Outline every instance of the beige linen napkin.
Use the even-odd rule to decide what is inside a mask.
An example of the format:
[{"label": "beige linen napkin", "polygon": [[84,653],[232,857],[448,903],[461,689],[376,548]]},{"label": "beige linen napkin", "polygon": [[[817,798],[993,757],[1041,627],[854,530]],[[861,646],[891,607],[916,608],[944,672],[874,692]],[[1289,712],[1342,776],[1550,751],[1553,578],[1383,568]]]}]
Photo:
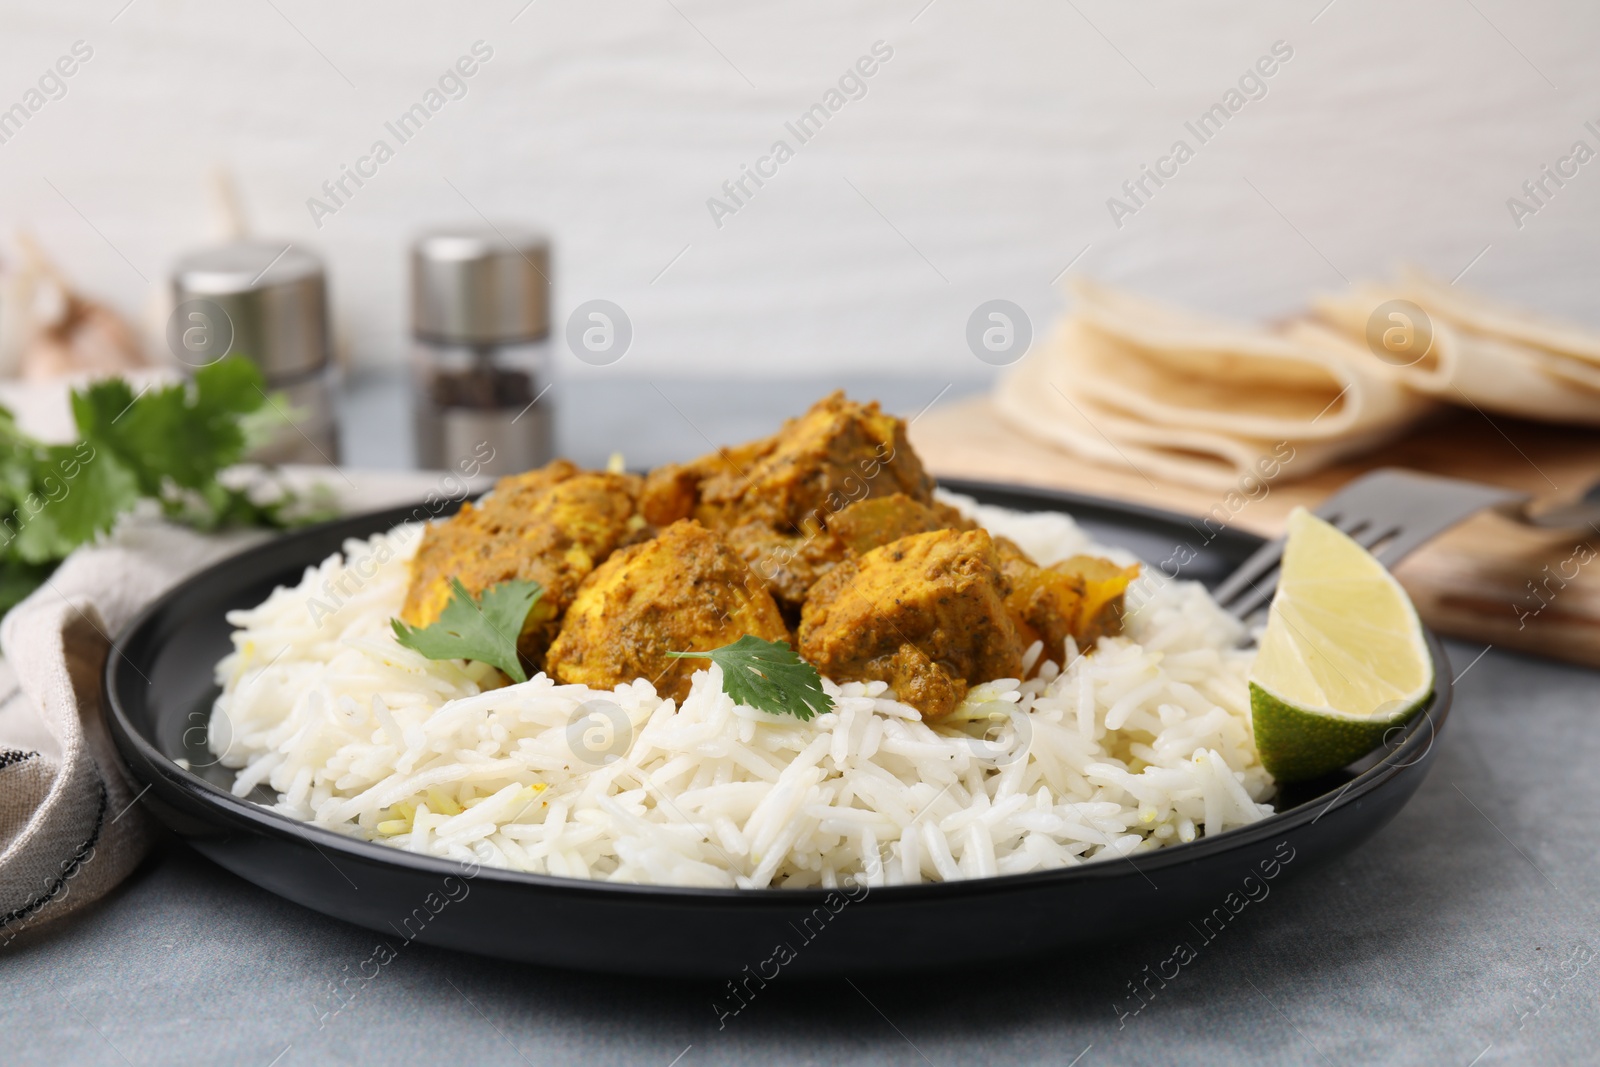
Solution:
[{"label": "beige linen napkin", "polygon": [[1398,435],[1434,406],[1401,384],[1392,367],[1335,331],[1304,321],[1276,329],[1233,323],[1183,311],[1079,279],[1069,286],[1074,308],[1052,339],[1025,357],[996,387],[995,406],[1018,428],[1045,441],[1108,464],[1128,466],[1147,476],[1218,488],[1233,488],[1241,478],[1275,477],[1287,466],[1297,478]]},{"label": "beige linen napkin", "polygon": [[[0,947],[25,927],[68,913],[92,901],[120,882],[142,858],[151,840],[151,825],[138,802],[139,790],[126,776],[101,715],[101,671],[114,636],[142,607],[186,576],[269,535],[258,530],[207,536],[150,518],[129,518],[101,542],[76,551],[39,590],[8,614],[0,628],[5,663],[0,666]],[[294,483],[320,482],[339,493],[342,510],[351,513],[418,501],[439,487],[440,474],[339,472],[324,468],[301,468],[287,472]]]}]

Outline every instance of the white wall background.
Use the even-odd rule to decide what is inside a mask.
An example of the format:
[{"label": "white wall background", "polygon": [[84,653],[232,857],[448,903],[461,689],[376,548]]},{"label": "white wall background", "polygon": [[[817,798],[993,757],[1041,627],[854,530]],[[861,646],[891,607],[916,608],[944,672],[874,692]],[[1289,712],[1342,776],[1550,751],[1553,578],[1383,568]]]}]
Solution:
[{"label": "white wall background", "polygon": [[[1063,305],[1051,279],[1086,248],[1077,268],[1154,293],[1236,314],[1283,314],[1313,291],[1411,259],[1452,278],[1488,247],[1461,283],[1600,325],[1594,294],[1600,281],[1600,161],[1590,163],[1518,230],[1505,204],[1522,183],[1600,125],[1600,7],[1552,0],[1072,0],[737,3],[732,0],[509,0],[466,5],[249,0],[147,0],[36,4],[0,3],[0,109],[12,104],[78,39],[95,55],[0,151],[0,227],[29,226],[82,284],[133,313],[149,305],[177,252],[207,238],[206,172],[221,163],[237,174],[256,230],[319,249],[329,260],[341,329],[358,363],[389,363],[404,355],[404,243],[419,225],[488,216],[543,225],[557,238],[559,308],[602,296],[623,305],[635,323],[634,349],[608,373],[784,375],[837,370],[981,372],[963,341],[966,317],[980,300],[1006,296],[1044,325]],[[319,231],[304,205],[479,38],[495,50],[462,99],[449,104]],[[717,229],[704,203],[881,38],[895,57],[751,202]],[[1144,209],[1117,229],[1104,201],[1157,157],[1277,39],[1291,44],[1295,57]],[[597,374],[563,353],[563,371]]]}]

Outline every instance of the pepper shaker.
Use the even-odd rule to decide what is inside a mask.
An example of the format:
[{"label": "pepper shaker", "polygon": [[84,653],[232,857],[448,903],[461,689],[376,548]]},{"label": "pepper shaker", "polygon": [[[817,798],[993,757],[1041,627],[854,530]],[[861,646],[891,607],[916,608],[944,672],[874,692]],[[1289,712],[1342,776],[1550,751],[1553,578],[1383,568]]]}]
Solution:
[{"label": "pepper shaker", "polygon": [[214,246],[185,255],[175,264],[171,280],[175,311],[169,330],[169,344],[178,359],[194,370],[232,353],[251,359],[262,372],[269,392],[283,394],[278,402],[293,421],[247,457],[257,462],[336,464],[339,452],[325,272],[319,256],[289,243],[245,240]]},{"label": "pepper shaker", "polygon": [[416,443],[419,467],[449,469],[468,457],[480,461],[483,472],[493,475],[516,473],[548,462],[553,450],[553,421],[550,401],[542,399],[549,362],[549,243],[544,237],[525,231],[462,228],[431,231],[414,240],[410,258]]}]

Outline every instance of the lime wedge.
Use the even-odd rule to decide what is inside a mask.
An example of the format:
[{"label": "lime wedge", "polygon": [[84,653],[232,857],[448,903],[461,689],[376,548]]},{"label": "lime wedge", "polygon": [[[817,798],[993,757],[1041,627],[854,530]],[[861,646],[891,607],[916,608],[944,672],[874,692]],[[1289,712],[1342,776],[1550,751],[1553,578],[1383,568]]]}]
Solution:
[{"label": "lime wedge", "polygon": [[1433,664],[1415,608],[1398,582],[1372,555],[1338,529],[1300,507],[1289,516],[1280,582],[1249,678],[1255,741],[1264,767],[1281,782],[1311,779],[1344,766],[1380,746],[1387,731],[1411,718],[1431,694],[1435,683]]}]

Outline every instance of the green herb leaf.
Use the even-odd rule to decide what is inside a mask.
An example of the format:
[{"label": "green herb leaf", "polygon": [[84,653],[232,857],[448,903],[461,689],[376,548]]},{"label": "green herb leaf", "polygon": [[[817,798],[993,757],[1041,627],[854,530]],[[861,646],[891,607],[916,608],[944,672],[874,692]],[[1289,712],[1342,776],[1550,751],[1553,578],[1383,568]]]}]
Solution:
[{"label": "green herb leaf", "polygon": [[100,380],[73,394],[73,410],[81,434],[98,451],[108,452],[137,476],[142,495],[161,498],[172,487],[199,490],[211,485],[219,471],[241,460],[250,442],[246,432],[246,417],[271,404],[259,370],[247,360],[231,357],[197,370],[193,380],[147,390],[136,396],[122,379]]},{"label": "green herb leaf", "polygon": [[668,652],[671,658],[708,658],[722,667],[724,692],[740,704],[775,714],[789,714],[808,722],[814,715],[833,709],[832,699],[823,691],[818,671],[794,652],[786,642],[772,642],[747,634],[733,643],[707,652]]},{"label": "green herb leaf", "polygon": [[38,586],[71,551],[112,529],[121,516],[146,499],[154,500],[169,519],[209,530],[225,525],[289,526],[328,517],[326,502],[291,491],[268,472],[245,488],[223,483],[217,475],[240,460],[251,446],[288,416],[280,399],[265,392],[260,372],[246,359],[231,357],[197,371],[193,380],[136,392],[119,377],[98,381],[73,392],[71,404],[81,439],[73,444],[47,445],[18,430],[13,415],[0,406],[0,615]]},{"label": "green herb leaf", "polygon": [[527,681],[527,676],[517,652],[517,639],[528,614],[544,591],[538,582],[523,580],[511,580],[490,586],[476,599],[457,578],[451,578],[453,596],[436,621],[424,627],[412,627],[397,619],[390,620],[398,642],[430,659],[469,659],[494,665],[518,683]]},{"label": "green herb leaf", "polygon": [[[113,526],[122,513],[133,508],[140,498],[136,477],[121,464],[98,453],[84,442],[74,446],[51,446],[44,449],[43,458],[47,472],[42,480],[48,502],[34,520],[24,527],[18,545],[19,552],[29,560],[59,559],[79,545],[90,541]],[[47,529],[55,535],[54,554],[31,554],[25,544],[30,532]]]}]

